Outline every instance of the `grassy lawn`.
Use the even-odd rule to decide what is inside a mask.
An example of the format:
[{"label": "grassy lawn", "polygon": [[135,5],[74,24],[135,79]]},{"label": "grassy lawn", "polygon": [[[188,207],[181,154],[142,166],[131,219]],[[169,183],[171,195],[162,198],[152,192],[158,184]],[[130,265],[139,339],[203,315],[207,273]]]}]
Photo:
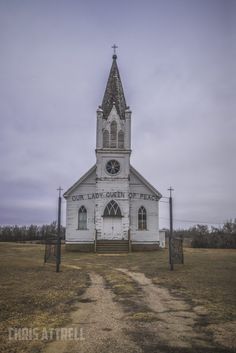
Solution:
[{"label": "grassy lawn", "polygon": [[43,265],[43,260],[44,248],[40,245],[1,243],[0,262],[0,278],[1,282],[0,293],[0,352],[40,352],[43,347],[43,342],[39,341],[8,341],[8,328],[36,327],[40,329],[44,327],[51,328],[63,326],[68,322],[68,314],[73,308],[73,303],[84,291],[88,284],[88,277],[86,272],[68,267],[63,267],[62,273],[55,273],[55,267],[51,264]]},{"label": "grassy lawn", "polygon": [[44,344],[38,341],[30,342],[8,341],[8,327],[54,327],[65,326],[68,322],[69,313],[73,308],[74,303],[89,285],[88,272],[95,271],[103,276],[108,286],[112,288],[118,299],[125,299],[128,309],[129,297],[139,295],[137,283],[124,274],[115,269],[120,268],[127,268],[133,271],[143,272],[156,283],[168,288],[176,295],[183,297],[190,302],[205,306],[209,312],[207,323],[220,323],[236,320],[236,307],[235,303],[236,293],[236,250],[192,249],[186,248],[185,253],[185,265],[176,265],[173,272],[169,271],[167,250],[157,252],[135,253],[113,256],[67,252],[62,248],[62,269],[61,273],[55,273],[55,266],[51,264],[43,264],[44,247],[40,245],[28,244],[0,243],[0,277],[1,281],[0,298],[0,327],[1,331],[0,342],[2,347],[0,352],[40,352]]}]

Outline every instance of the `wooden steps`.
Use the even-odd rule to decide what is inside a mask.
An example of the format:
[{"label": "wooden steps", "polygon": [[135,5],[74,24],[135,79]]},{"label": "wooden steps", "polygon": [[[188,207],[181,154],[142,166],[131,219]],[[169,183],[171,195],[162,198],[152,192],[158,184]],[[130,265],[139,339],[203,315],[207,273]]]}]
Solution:
[{"label": "wooden steps", "polygon": [[128,240],[97,240],[97,245],[96,247],[97,253],[127,253],[129,249],[129,247]]}]

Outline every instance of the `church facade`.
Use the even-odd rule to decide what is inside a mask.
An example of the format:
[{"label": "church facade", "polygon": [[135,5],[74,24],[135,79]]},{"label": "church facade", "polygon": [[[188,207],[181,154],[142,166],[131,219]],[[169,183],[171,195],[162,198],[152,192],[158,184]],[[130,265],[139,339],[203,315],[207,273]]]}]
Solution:
[{"label": "church facade", "polygon": [[66,217],[66,248],[70,250],[107,252],[112,251],[123,251],[154,250],[163,245],[163,240],[159,231],[159,201],[162,195],[130,164],[131,148],[131,112],[126,102],[118,67],[116,54],[114,54],[111,68],[102,103],[97,112],[96,157],[96,164],[65,192],[64,196],[67,204]]}]

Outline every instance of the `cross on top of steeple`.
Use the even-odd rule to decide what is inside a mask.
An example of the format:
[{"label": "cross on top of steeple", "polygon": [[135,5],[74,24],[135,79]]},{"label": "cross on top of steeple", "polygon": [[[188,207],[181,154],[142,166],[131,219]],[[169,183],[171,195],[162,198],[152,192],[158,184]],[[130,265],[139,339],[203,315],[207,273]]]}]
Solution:
[{"label": "cross on top of steeple", "polygon": [[112,47],[114,51],[113,54],[113,59],[116,59],[117,58],[116,51],[116,49],[119,47],[115,44],[114,43]]}]

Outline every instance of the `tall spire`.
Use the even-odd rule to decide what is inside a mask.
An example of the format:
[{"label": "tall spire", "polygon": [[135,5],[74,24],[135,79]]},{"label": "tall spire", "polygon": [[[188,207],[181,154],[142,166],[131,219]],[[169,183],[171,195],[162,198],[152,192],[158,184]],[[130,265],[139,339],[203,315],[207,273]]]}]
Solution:
[{"label": "tall spire", "polygon": [[124,94],[121,80],[117,64],[117,56],[115,51],[117,47],[114,44],[113,49],[114,49],[113,60],[111,68],[104,95],[101,108],[103,109],[103,117],[107,120],[114,103],[116,108],[117,112],[121,119],[125,119],[125,111],[127,107]]}]

